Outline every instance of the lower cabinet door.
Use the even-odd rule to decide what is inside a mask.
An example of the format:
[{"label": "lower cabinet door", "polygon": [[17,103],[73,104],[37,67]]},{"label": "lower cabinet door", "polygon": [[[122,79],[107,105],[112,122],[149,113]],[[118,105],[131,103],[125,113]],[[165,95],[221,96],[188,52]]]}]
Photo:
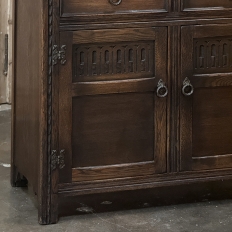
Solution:
[{"label": "lower cabinet door", "polygon": [[60,183],[78,182],[152,175],[158,173],[165,173],[167,169],[167,101],[168,88],[167,77],[167,28],[138,28],[95,30],[85,30],[60,33],[60,46],[66,45],[66,63],[59,66],[59,149],[65,151],[65,167],[60,170]]},{"label": "lower cabinet door", "polygon": [[182,27],[181,34],[182,49],[181,66],[181,78],[179,83],[180,99],[180,166],[182,171],[220,169],[232,167],[232,25],[222,25],[194,26],[186,26]]}]

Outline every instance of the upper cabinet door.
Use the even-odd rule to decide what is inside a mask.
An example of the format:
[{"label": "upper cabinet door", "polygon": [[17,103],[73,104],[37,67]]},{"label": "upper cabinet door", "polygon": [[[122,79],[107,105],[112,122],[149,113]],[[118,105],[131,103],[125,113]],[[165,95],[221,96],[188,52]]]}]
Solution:
[{"label": "upper cabinet door", "polygon": [[168,92],[167,79],[167,28],[133,28],[128,29],[85,30],[70,32],[60,32],[60,45],[66,45],[66,65],[60,65],[59,84],[59,149],[65,151],[65,166],[60,172],[60,183],[64,183],[144,176],[167,172],[167,166],[167,148],[167,121],[167,96]]},{"label": "upper cabinet door", "polygon": [[181,36],[182,49],[181,64],[180,95],[180,108],[180,137],[181,167],[181,171],[232,168],[232,73],[232,25],[210,25],[208,26],[186,26],[182,27]]}]

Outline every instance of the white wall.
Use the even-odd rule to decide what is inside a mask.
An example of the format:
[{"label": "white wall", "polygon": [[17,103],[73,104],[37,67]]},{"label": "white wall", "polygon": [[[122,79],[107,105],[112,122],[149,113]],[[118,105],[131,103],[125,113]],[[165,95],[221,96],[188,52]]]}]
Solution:
[{"label": "white wall", "polygon": [[[11,96],[12,74],[12,56],[13,52],[12,48],[13,28],[12,21],[13,23],[13,0],[0,0],[0,104],[9,103],[11,103]],[[8,34],[9,38],[8,51],[8,71],[7,75],[4,75],[3,70],[4,70],[5,50],[5,34]]]}]

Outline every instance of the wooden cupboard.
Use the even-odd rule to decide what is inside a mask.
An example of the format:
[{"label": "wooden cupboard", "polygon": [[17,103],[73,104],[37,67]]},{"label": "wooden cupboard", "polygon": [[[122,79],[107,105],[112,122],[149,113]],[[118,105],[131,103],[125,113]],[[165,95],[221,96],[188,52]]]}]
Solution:
[{"label": "wooden cupboard", "polygon": [[232,172],[232,108],[231,104],[232,98],[232,23],[231,12],[232,2],[224,1],[159,0],[161,1],[107,0],[85,2],[77,0],[41,0],[35,5],[33,0],[17,0],[16,5],[16,32],[14,95],[12,119],[12,186],[25,186],[29,182],[37,195],[39,204],[39,222],[43,224],[56,223],[62,206],[61,202],[70,199],[73,204],[78,197],[89,195],[93,198],[106,193],[119,193],[141,190],[144,196],[152,189],[156,192],[162,186],[168,191],[176,185],[179,196],[186,185],[202,183],[206,185],[212,182],[230,181]]}]

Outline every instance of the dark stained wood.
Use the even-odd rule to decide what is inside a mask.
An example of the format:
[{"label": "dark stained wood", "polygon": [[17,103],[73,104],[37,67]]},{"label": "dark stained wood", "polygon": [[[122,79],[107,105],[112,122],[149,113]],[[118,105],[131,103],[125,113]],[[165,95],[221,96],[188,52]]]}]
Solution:
[{"label": "dark stained wood", "polygon": [[[122,0],[122,2],[118,5],[113,5],[110,1],[100,0],[98,1],[90,0],[86,2],[79,0],[61,0],[62,7],[61,10],[61,16],[65,17],[65,16],[69,15],[88,14],[97,14],[102,13],[100,14],[109,13],[126,13],[132,11],[136,12],[139,11],[156,11],[160,12],[165,11],[168,9],[168,0],[159,0],[157,1],[149,0],[145,2],[142,0],[137,0],[136,2],[132,0],[126,0],[128,1]],[[119,2],[117,1],[111,1],[114,2]]]},{"label": "dark stained wood", "polygon": [[155,174],[156,171],[154,167],[154,161],[150,161],[145,162],[139,162],[126,164],[112,165],[101,166],[82,168],[76,168],[72,169],[72,180],[73,182],[86,181],[91,181],[104,179],[119,178],[135,176],[145,176]]},{"label": "dark stained wood", "polygon": [[[81,20],[77,25],[76,20],[78,19],[74,17],[72,18],[60,18],[60,25],[59,27],[60,31],[65,31],[70,30],[74,31],[81,30],[86,30],[86,23],[88,23],[88,30],[107,29],[121,29],[126,27],[133,28],[140,28],[147,27],[145,28],[156,27],[167,27],[176,26],[199,25],[228,24],[232,24],[231,11],[223,11],[223,16],[221,12],[210,12],[201,11],[197,12],[189,12],[179,13],[182,19],[175,17],[177,13],[173,13],[171,17],[165,20],[165,14],[158,17],[145,18],[143,21],[138,21],[130,19],[126,19],[123,17],[119,19],[117,16],[118,22],[113,19],[109,20],[111,15],[104,16],[101,20],[101,15],[99,15],[99,21],[95,22],[92,18],[85,19],[85,16],[77,18]],[[150,13],[143,15],[145,17]],[[211,17],[208,16],[211,15]],[[108,19],[106,20],[102,19]]]},{"label": "dark stained wood", "polygon": [[48,178],[47,155],[47,77],[47,69],[48,61],[47,52],[48,48],[47,43],[47,39],[48,33],[46,29],[48,14],[48,5],[44,5],[42,0],[36,2],[35,8],[35,1],[15,1],[15,57],[14,56],[15,65],[13,85],[12,124],[12,175],[11,180],[12,186],[23,185],[28,181],[37,195],[40,203],[38,206],[39,214],[38,220],[40,224],[46,224],[50,223],[48,211],[49,206],[48,201],[48,184],[45,180]]},{"label": "dark stained wood", "polygon": [[[129,41],[129,42],[134,41],[145,41],[143,40],[151,41],[155,39],[156,34],[156,30],[153,28],[125,28],[123,29],[117,29],[99,30],[89,30],[77,31],[73,32],[73,43],[76,44],[102,43],[102,42],[106,43],[110,42],[114,42]],[[127,39],[125,41],[125,35]]]},{"label": "dark stained wood", "polygon": [[69,154],[72,154],[72,133],[71,135],[72,127],[72,122],[71,118],[72,112],[72,98],[71,94],[72,70],[72,32],[67,32],[63,33],[60,33],[60,44],[67,44],[66,55],[67,60],[66,65],[58,67],[60,70],[58,78],[59,78],[59,96],[57,100],[59,105],[59,109],[58,113],[59,121],[59,150],[63,149],[66,151],[65,160],[65,167],[59,171],[59,182],[71,182],[72,178],[72,169],[71,171],[72,163],[72,156]]},{"label": "dark stained wood", "polygon": [[47,168],[48,178],[47,176],[48,182],[48,189],[47,187],[48,195],[47,204],[50,206],[47,209],[49,223],[58,223],[58,193],[59,173],[59,169],[52,170],[51,166],[52,160],[51,155],[53,150],[57,150],[57,147],[59,147],[59,124],[57,123],[59,120],[59,102],[54,99],[59,99],[59,82],[54,80],[59,80],[59,66],[52,66],[52,51],[53,49],[52,44],[59,44],[60,39],[58,35],[57,35],[60,22],[59,21],[59,11],[57,10],[59,7],[59,1],[49,1],[48,16],[49,16],[47,20],[48,26],[49,35],[48,40],[48,45],[49,47],[47,51],[49,52],[48,69],[48,82],[47,80],[48,86],[48,97],[47,101],[50,105],[48,103],[48,110],[47,108],[48,114],[48,131],[47,136],[48,136],[47,140],[48,144],[47,155],[48,166]]},{"label": "dark stained wood", "polygon": [[[60,183],[73,181],[98,180],[105,178],[117,178],[120,172],[121,177],[144,175],[167,172],[167,145],[166,141],[167,133],[167,107],[166,98],[157,98],[156,93],[157,86],[160,79],[167,85],[166,71],[167,67],[167,30],[163,28],[138,28],[118,30],[100,30],[92,31],[92,37],[88,31],[77,31],[72,34],[67,32],[61,33],[61,42],[67,44],[67,57],[71,57],[65,66],[61,67],[60,84],[60,94],[59,98],[60,104],[60,148],[66,150],[65,165],[64,169],[60,171]],[[72,59],[70,52],[74,50]],[[111,41],[114,36],[114,43]],[[147,166],[148,161],[152,162]]]},{"label": "dark stained wood", "polygon": [[[200,88],[195,91],[195,95],[193,99],[193,157],[201,157],[216,156],[225,155],[232,154],[232,145],[231,141],[232,135],[232,107],[227,103],[232,102],[232,87],[218,87],[216,88],[208,88],[206,89]],[[231,162],[228,163],[231,165]]]},{"label": "dark stained wood", "polygon": [[168,41],[167,37],[168,37],[167,31],[163,28],[157,28],[156,42],[155,47],[155,56],[154,60],[155,64],[155,73],[156,79],[161,80],[164,82],[167,88],[168,92],[167,96],[162,98],[158,97],[156,93],[154,96],[154,110],[153,108],[155,114],[154,119],[154,134],[155,132],[154,150],[155,158],[154,158],[156,169],[156,173],[167,173],[168,147],[167,143],[168,139],[168,129],[169,125],[168,112],[168,99],[170,92],[170,87],[167,74],[168,60]]},{"label": "dark stained wood", "polygon": [[209,87],[213,88],[214,87],[220,87],[232,86],[232,79],[229,77],[231,77],[231,73],[217,73],[213,74],[206,74],[194,75],[194,79],[192,80],[192,84],[193,84],[195,88],[199,88],[203,86],[208,88]]},{"label": "dark stained wood", "polygon": [[209,156],[201,157],[193,157],[192,166],[192,170],[208,170],[212,168],[210,167],[214,167],[216,169],[220,169],[231,168],[232,156],[232,154],[228,154],[228,155]]},{"label": "dark stained wood", "polygon": [[231,1],[225,0],[217,1],[219,0],[181,0],[182,8],[184,10],[195,10],[193,11],[202,10],[222,10],[225,8],[232,8],[232,4]]},{"label": "dark stained wood", "polygon": [[[22,175],[27,176],[29,180],[35,183],[35,191],[37,191],[39,154],[40,152],[40,139],[39,135],[40,125],[40,118],[38,117],[40,108],[39,75],[40,69],[41,71],[40,60],[41,56],[38,56],[39,52],[39,47],[35,45],[32,49],[29,45],[31,41],[29,40],[32,34],[35,43],[40,45],[42,41],[39,36],[39,32],[35,27],[41,27],[39,20],[39,10],[34,10],[32,1],[25,4],[21,1],[16,2],[16,17],[17,24],[16,31],[17,37],[16,43],[16,63],[15,68],[17,73],[14,80],[15,90],[15,101],[14,114],[18,116],[15,117],[14,128],[15,133],[14,140],[14,163],[18,170]],[[25,18],[24,13],[32,10],[31,14],[34,14],[36,20],[32,24],[32,21]],[[32,31],[24,31],[24,27],[33,28]],[[34,157],[30,155],[34,153]],[[27,41],[24,44],[23,41]],[[17,59],[18,56],[21,59]]]},{"label": "dark stained wood", "polygon": [[[183,173],[180,175],[151,175],[147,178],[139,176],[135,178],[116,179],[112,179],[99,181],[76,182],[72,184],[59,184],[59,195],[61,198],[65,198],[83,195],[92,194],[106,193],[115,192],[121,192],[135,190],[144,190],[144,198],[147,199],[145,192],[149,189],[162,187],[166,187],[166,190],[171,188],[173,186],[179,186],[180,189],[182,185],[187,185],[194,183],[202,183],[206,184],[211,181],[218,181],[222,182],[225,180],[231,180],[231,169],[226,169],[222,170],[215,171],[209,170],[200,170],[189,172]],[[199,190],[195,189],[193,190],[197,192]],[[220,192],[220,190],[217,191]]]},{"label": "dark stained wood", "polygon": [[181,137],[180,141],[181,145],[181,171],[188,170],[213,169],[232,167],[232,163],[230,161],[230,157],[232,153],[231,139],[232,135],[231,125],[232,117],[232,108],[230,102],[232,99],[231,91],[232,93],[231,71],[232,71],[230,62],[231,50],[230,42],[227,41],[228,32],[232,28],[228,25],[209,25],[205,26],[182,27],[182,37],[184,44],[182,51],[182,80],[188,77],[194,87],[194,93],[190,96],[181,95]]},{"label": "dark stained wood", "polygon": [[42,1],[38,1],[37,4],[41,8],[40,15],[40,21],[42,29],[41,36],[42,40],[40,49],[41,59],[40,64],[41,62],[41,73],[40,71],[41,76],[39,84],[41,97],[40,100],[40,126],[41,124],[40,131],[40,147],[39,164],[38,183],[38,190],[37,195],[39,204],[38,205],[38,220],[40,224],[47,224],[51,223],[50,214],[48,210],[50,207],[50,201],[49,203],[50,196],[49,192],[50,188],[49,182],[44,180],[48,179],[48,170],[49,164],[48,160],[49,158],[48,153],[48,149],[49,145],[47,141],[48,129],[48,113],[47,109],[48,103],[48,95],[47,97],[48,89],[48,77],[49,57],[47,56],[47,52],[49,47],[47,37],[48,39],[48,31],[44,29],[48,27],[48,12],[49,6]]},{"label": "dark stained wood", "polygon": [[192,150],[192,106],[192,96],[186,97],[181,94],[181,90],[185,77],[189,77],[191,75],[192,67],[192,53],[193,49],[192,40],[192,25],[187,27],[183,27],[181,31],[182,47],[181,48],[181,77],[182,77],[179,81],[178,91],[180,91],[180,116],[179,114],[180,120],[180,134],[179,143],[180,149],[179,147],[180,153],[180,170],[191,170],[192,166],[192,156],[191,158]]},{"label": "dark stained wood", "polygon": [[170,136],[168,136],[169,140],[167,143],[170,149],[168,158],[168,166],[169,164],[168,172],[177,172],[179,169],[179,158],[178,152],[179,147],[178,144],[179,120],[179,115],[178,106],[179,92],[175,90],[178,88],[178,80],[180,68],[179,69],[180,57],[179,58],[180,50],[180,46],[181,46],[179,38],[180,36],[180,26],[170,26],[168,32],[169,36],[168,47],[168,54],[169,52],[168,58],[169,58],[168,62],[169,66],[168,67],[168,75],[170,86],[170,91],[171,91],[169,99],[170,99],[169,108],[170,109],[168,112],[169,115],[168,120],[170,117],[169,130]]},{"label": "dark stained wood", "polygon": [[91,82],[84,82],[76,83],[72,85],[72,95],[73,97],[77,96],[88,95],[108,94],[125,93],[146,92],[150,92],[154,91],[155,87],[155,85],[157,82],[155,78],[145,78],[143,79],[136,79],[120,81],[105,81],[97,82],[99,81]]},{"label": "dark stained wood", "polygon": [[[223,179],[223,181],[219,180],[215,181],[211,180],[206,182],[202,182],[195,179],[198,182],[179,185],[168,186],[169,190],[168,192],[166,186],[156,188],[158,187],[144,190],[138,190],[119,192],[106,192],[99,194],[91,195],[93,194],[65,197],[60,197],[60,201],[59,210],[62,216],[66,216],[75,214],[77,220],[82,218],[81,214],[75,209],[82,207],[83,204],[89,207],[93,208],[95,213],[99,213],[120,210],[143,209],[148,206],[153,207],[174,204],[179,204],[202,201],[204,202],[208,201],[224,199],[230,199],[232,191],[230,180]],[[101,203],[107,200],[113,204],[107,205]]]},{"label": "dark stained wood", "polygon": [[72,101],[72,135],[73,167],[85,167],[131,163],[149,161],[153,161],[154,143],[154,134],[153,130],[154,124],[154,113],[153,92],[149,92],[145,93],[114,94],[106,95],[90,96],[74,98]]},{"label": "dark stained wood", "polygon": [[[66,208],[72,212],[75,205],[83,200],[87,203],[112,195],[127,202],[129,196],[133,202],[137,201],[137,192],[144,199],[159,197],[159,203],[170,202],[173,196],[184,197],[181,202],[198,200],[202,195],[201,188],[208,194],[214,192],[217,196],[226,197],[225,191],[231,188],[229,184],[232,179],[232,109],[231,105],[232,99],[232,2],[224,0],[169,0],[147,1],[123,0],[118,6],[113,6],[108,0],[90,1],[86,2],[78,0],[31,0],[17,0],[16,5],[16,33],[14,95],[12,118],[12,170],[11,181],[13,186],[32,185],[38,197],[39,224],[57,223],[59,214]],[[61,46],[66,45],[65,55],[66,63],[53,65],[53,45]],[[195,90],[191,96],[184,96],[182,92],[183,82],[187,76]],[[54,150],[58,155],[64,150],[64,167],[55,166],[52,156]],[[158,83],[164,84],[168,91],[168,95],[164,97],[157,97]],[[191,184],[192,197],[186,194]],[[165,93],[164,86],[159,93]],[[161,195],[157,192],[162,188]],[[229,190],[227,196],[232,195]]]},{"label": "dark stained wood", "polygon": [[[154,38],[148,37],[152,39],[144,42],[139,41],[129,42],[115,42],[107,43],[87,44],[79,45],[78,43],[74,45],[73,52],[73,82],[107,81],[118,80],[146,78],[154,76],[154,69],[152,60],[154,56]],[[141,40],[143,40],[146,38],[142,35]],[[96,31],[96,35],[100,32]],[[99,38],[100,39],[105,40],[105,38]],[[127,33],[128,31],[122,30]]]},{"label": "dark stained wood", "polygon": [[232,25],[230,24],[224,24],[222,25],[197,25],[193,27],[193,38],[199,39],[204,38],[211,38],[212,41],[215,41],[218,37],[222,39],[227,39],[227,37],[231,37],[232,29]]}]

